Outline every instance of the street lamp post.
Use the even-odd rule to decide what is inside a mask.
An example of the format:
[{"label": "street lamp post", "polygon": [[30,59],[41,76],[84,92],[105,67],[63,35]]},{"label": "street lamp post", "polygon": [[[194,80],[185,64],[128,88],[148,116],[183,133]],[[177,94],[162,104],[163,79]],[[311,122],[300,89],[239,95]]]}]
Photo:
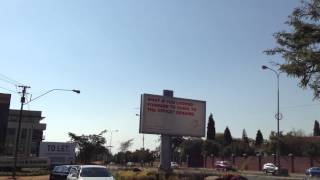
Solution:
[{"label": "street lamp post", "polygon": [[53,89],[46,92],[40,95],[35,98],[31,99],[27,102],[25,102],[26,89],[31,87],[27,86],[18,86],[23,89],[22,90],[21,105],[19,116],[18,126],[16,139],[15,143],[14,158],[14,163],[12,171],[12,179],[16,179],[16,175],[18,151],[19,147],[20,135],[21,127],[23,112],[23,106],[53,91],[71,91],[80,94],[80,90],[76,90],[60,89]]},{"label": "street lamp post", "polygon": [[[113,132],[117,132],[120,130],[109,130],[110,134],[110,138],[109,147],[110,154],[112,154],[111,147],[112,149],[112,136]],[[107,131],[108,131],[108,130],[107,129]]]},{"label": "street lamp post", "polygon": [[268,69],[272,71],[276,74],[277,80],[277,113],[275,117],[276,117],[277,121],[277,150],[276,154],[277,158],[277,165],[280,170],[281,163],[280,165],[280,138],[279,123],[280,119],[281,121],[282,115],[280,114],[279,105],[279,81],[280,73],[282,73],[275,70],[264,65],[262,67],[263,71],[264,70]]}]

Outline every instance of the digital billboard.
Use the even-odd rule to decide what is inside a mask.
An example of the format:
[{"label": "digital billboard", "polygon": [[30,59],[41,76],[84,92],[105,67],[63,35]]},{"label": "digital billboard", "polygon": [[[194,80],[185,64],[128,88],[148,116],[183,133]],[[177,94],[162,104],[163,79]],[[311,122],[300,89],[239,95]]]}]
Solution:
[{"label": "digital billboard", "polygon": [[205,127],[206,105],[206,101],[195,100],[180,98],[171,97],[148,94],[141,95],[140,121],[139,133],[160,134],[176,136],[184,136],[205,137]]}]

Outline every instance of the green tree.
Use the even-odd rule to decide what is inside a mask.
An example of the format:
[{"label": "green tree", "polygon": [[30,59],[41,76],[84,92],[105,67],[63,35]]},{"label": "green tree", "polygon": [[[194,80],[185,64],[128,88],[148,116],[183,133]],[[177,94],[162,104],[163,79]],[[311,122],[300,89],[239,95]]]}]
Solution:
[{"label": "green tree", "polygon": [[316,119],[314,123],[313,136],[320,136],[320,130],[319,123]]},{"label": "green tree", "polygon": [[250,155],[254,155],[254,149],[250,147],[248,143],[246,143],[241,140],[234,140],[232,144],[230,145],[229,146],[230,150],[231,148],[231,152],[237,156],[242,156],[243,154]]},{"label": "green tree", "polygon": [[319,93],[318,89],[320,85],[320,45],[319,47],[320,39],[320,9],[319,11],[320,4],[320,0],[310,0],[309,2],[303,1],[300,7],[294,9],[292,13],[286,23],[290,27],[288,31],[281,31],[274,34],[274,37],[276,41],[278,46],[274,48],[264,51],[269,55],[281,55],[285,61],[282,63],[277,63],[279,66],[281,71],[287,73],[288,76],[294,77],[300,80],[299,86],[303,88],[309,87],[313,89],[315,98],[319,98]]},{"label": "green tree", "polygon": [[256,136],[255,145],[258,146],[262,145],[264,140],[263,137],[263,136],[260,130],[258,130]]},{"label": "green tree", "polygon": [[125,152],[129,150],[129,149],[132,145],[133,143],[133,139],[130,139],[126,141],[120,143],[120,148],[118,149],[122,152]]},{"label": "green tree", "polygon": [[215,138],[215,133],[216,135],[215,128],[215,124],[212,113],[211,113],[208,120],[207,129],[207,140],[214,140]]},{"label": "green tree", "polygon": [[304,130],[300,129],[295,130],[297,129],[293,129],[286,134],[289,136],[304,137],[307,135],[305,133]]},{"label": "green tree", "polygon": [[178,157],[180,157],[181,153],[180,155],[181,150],[181,146],[184,141],[183,137],[179,136],[175,136],[177,137],[171,137],[171,157],[172,161],[177,161]]},{"label": "green tree", "polygon": [[228,127],[229,126],[227,126],[224,132],[224,145],[226,146],[231,144],[232,142],[232,136],[230,131]]},{"label": "green tree", "polygon": [[182,145],[182,151],[184,155],[184,156],[189,155],[189,157],[199,157],[201,156],[203,151],[202,152],[203,140],[201,139],[189,139],[185,141],[184,141]]},{"label": "green tree", "polygon": [[171,137],[171,152],[173,152],[179,149],[181,145],[184,141],[183,137],[179,136],[174,136],[176,137]]},{"label": "green tree", "polygon": [[243,129],[242,136],[242,141],[247,144],[249,144],[249,138],[248,137],[245,129]]},{"label": "green tree", "polygon": [[109,153],[107,149],[104,145],[105,145],[106,141],[103,135],[107,131],[103,131],[98,134],[84,135],[79,136],[73,133],[69,132],[68,134],[71,139],[71,142],[77,143],[76,144],[79,151],[77,155],[77,159],[82,162],[84,163],[88,163],[93,160],[97,160],[98,155],[100,155],[104,154],[108,155]]},{"label": "green tree", "polygon": [[132,153],[132,159],[128,160],[130,161],[140,163],[151,163],[155,160],[155,156],[154,151],[150,151],[149,149],[145,149],[141,148],[140,150],[136,150],[136,151]]},{"label": "green tree", "polygon": [[221,147],[220,144],[219,144],[212,140],[205,140],[203,144],[202,145],[202,150],[203,150],[202,154],[207,156],[211,156],[212,155],[216,156],[220,154]]}]

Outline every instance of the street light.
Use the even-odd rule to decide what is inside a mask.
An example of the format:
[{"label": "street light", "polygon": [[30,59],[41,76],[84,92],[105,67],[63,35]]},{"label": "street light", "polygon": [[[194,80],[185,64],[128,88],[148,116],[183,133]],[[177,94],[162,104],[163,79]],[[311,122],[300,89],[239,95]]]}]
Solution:
[{"label": "street light", "polygon": [[30,103],[30,102],[35,100],[53,91],[71,91],[80,94],[80,90],[76,90],[62,89],[53,89],[46,92],[40,95],[35,98],[31,99],[27,102],[25,102],[26,89],[31,87],[27,86],[18,86],[23,89],[22,90],[21,105],[19,116],[18,126],[17,135],[15,143],[14,160],[14,164],[12,174],[12,178],[15,179],[16,173],[17,162],[18,146],[20,139],[21,124],[22,120],[23,108],[24,105]]},{"label": "street light", "polygon": [[53,91],[69,91],[74,92],[78,94],[80,94],[80,90],[71,89],[73,90],[67,89],[52,89],[36,97],[31,99],[30,97],[30,100],[26,103],[23,104],[27,104],[45,95]]},{"label": "street light", "polygon": [[110,154],[112,154],[111,150],[112,146],[112,136],[113,132],[117,132],[120,130],[111,130],[107,130],[107,133],[109,131],[110,133],[110,140],[109,144]]},{"label": "street light", "polygon": [[276,155],[277,153],[277,165],[280,170],[280,139],[279,122],[282,118],[282,114],[280,114],[279,109],[279,77],[281,72],[279,72],[275,70],[264,65],[262,67],[263,71],[264,70],[268,69],[272,71],[276,74],[277,80],[277,114],[275,116],[277,120],[277,150]]}]

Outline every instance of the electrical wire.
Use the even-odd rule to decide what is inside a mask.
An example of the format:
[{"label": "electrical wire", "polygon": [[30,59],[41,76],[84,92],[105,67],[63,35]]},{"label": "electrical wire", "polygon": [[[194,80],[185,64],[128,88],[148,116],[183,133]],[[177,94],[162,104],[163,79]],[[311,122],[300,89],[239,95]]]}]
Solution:
[{"label": "electrical wire", "polygon": [[288,106],[284,107],[280,107],[281,109],[285,109],[300,108],[307,107],[316,106],[320,106],[320,104],[304,104],[302,105]]},{"label": "electrical wire", "polygon": [[0,73],[0,80],[1,80],[10,84],[12,84],[16,86],[23,85],[17,81],[12,79],[13,78],[9,78],[9,77],[4,75]]},{"label": "electrical wire", "polygon": [[0,88],[14,93],[19,93],[17,91],[11,90],[7,88],[1,87]]}]

